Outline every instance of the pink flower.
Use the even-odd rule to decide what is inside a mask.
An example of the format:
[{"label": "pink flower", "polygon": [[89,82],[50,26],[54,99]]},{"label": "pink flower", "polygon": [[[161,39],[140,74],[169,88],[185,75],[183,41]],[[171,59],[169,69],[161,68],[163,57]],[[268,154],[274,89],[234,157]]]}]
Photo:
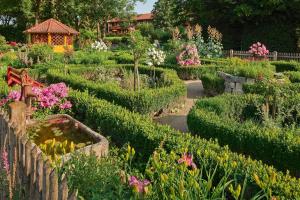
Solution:
[{"label": "pink flower", "polygon": [[3,166],[3,168],[6,172],[8,176],[9,173],[9,169],[10,171],[9,167],[8,154],[6,150],[3,150],[1,158],[2,158]]},{"label": "pink flower", "polygon": [[64,102],[64,103],[60,105],[60,109],[66,110],[64,109],[69,109],[73,106],[72,105],[70,101],[68,101]]},{"label": "pink flower", "polygon": [[193,161],[193,156],[190,154],[184,153],[184,154],[178,161],[179,164],[184,163],[186,166],[191,167],[194,169],[198,168],[196,166],[196,165]]},{"label": "pink flower", "polygon": [[146,193],[146,188],[149,184],[150,186],[150,181],[146,179],[141,181],[141,180],[138,179],[134,176],[130,176],[129,181],[129,185],[134,188],[134,190],[141,194]]},{"label": "pink flower", "polygon": [[19,101],[21,97],[21,93],[17,91],[12,91],[8,94],[7,98],[8,100]]}]

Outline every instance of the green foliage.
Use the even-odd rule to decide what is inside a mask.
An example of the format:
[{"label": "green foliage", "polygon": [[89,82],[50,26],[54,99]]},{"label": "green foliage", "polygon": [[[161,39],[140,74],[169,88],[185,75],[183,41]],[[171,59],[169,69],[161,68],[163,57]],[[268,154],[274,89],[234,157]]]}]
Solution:
[{"label": "green foliage", "polygon": [[275,71],[275,67],[268,62],[269,61],[263,62],[251,62],[242,60],[237,58],[232,58],[234,59],[229,59],[227,63],[224,67],[224,72],[231,74],[235,76],[239,76],[244,77],[257,79],[258,78],[272,78],[274,75]]},{"label": "green foliage", "polygon": [[167,151],[187,149],[191,154],[196,155],[202,161],[211,163],[214,166],[220,166],[215,173],[222,176],[226,170],[230,169],[236,172],[234,176],[237,183],[242,185],[245,178],[251,186],[259,185],[260,190],[255,186],[248,191],[252,195],[254,190],[259,191],[263,189],[266,191],[271,191],[272,195],[287,199],[296,199],[300,197],[299,180],[290,176],[277,171],[273,168],[251,159],[231,152],[225,147],[221,147],[216,143],[192,136],[189,134],[183,134],[174,130],[167,126],[164,126],[153,123],[151,119],[128,111],[122,107],[116,106],[103,100],[96,99],[87,93],[83,93],[72,91],[70,95],[73,105],[74,116],[92,128],[100,131],[106,136],[110,136],[113,141],[118,145],[122,145],[129,142],[136,150],[136,152],[140,152],[139,160],[145,162],[158,146],[163,146]]},{"label": "green foliage", "polygon": [[[299,104],[292,100],[299,97],[289,97],[281,101],[278,95],[269,95],[265,97],[253,95],[225,95],[208,99],[199,100],[196,105],[191,111],[188,116],[188,123],[189,129],[195,134],[199,134],[205,138],[217,138],[221,145],[228,145],[233,151],[245,153],[255,158],[271,164],[282,170],[290,170],[294,173],[298,173],[300,165],[296,158],[300,155],[300,138],[297,133],[289,124],[298,123]],[[262,100],[267,99],[267,104]]]},{"label": "green foliage", "polygon": [[202,83],[206,93],[210,94],[208,95],[213,95],[222,94],[224,91],[225,87],[224,83],[224,79],[220,78],[217,73],[207,73],[201,76]]},{"label": "green foliage", "polygon": [[270,63],[276,67],[276,71],[278,72],[293,71],[300,71],[300,63],[295,61],[274,61]]},{"label": "green foliage", "polygon": [[52,47],[46,44],[33,44],[30,48],[29,50],[28,57],[33,59],[33,61],[34,63],[45,62],[53,55],[53,51]]},{"label": "green foliage", "polygon": [[165,43],[170,39],[171,39],[171,35],[170,32],[165,30],[161,28],[159,29],[153,27],[155,26],[151,23],[144,23],[140,24],[136,27],[141,33],[144,37],[146,37],[150,38],[153,43],[156,40],[164,44]]},{"label": "green foliage", "polygon": [[[155,89],[148,89],[142,90],[137,93],[133,91],[123,89],[112,84],[106,83],[102,84],[100,83],[96,83],[93,81],[89,81],[79,75],[73,74],[71,69],[70,70],[71,74],[67,75],[64,75],[61,70],[57,69],[49,70],[48,73],[48,79],[52,82],[64,82],[71,86],[72,88],[81,90],[83,91],[87,89],[91,94],[95,94],[99,98],[105,99],[111,101],[128,109],[134,111],[144,114],[148,114],[159,111],[159,110],[167,107],[170,103],[178,101],[182,97],[186,95],[186,90],[185,86],[174,71],[161,69],[157,68],[156,71],[157,75],[162,74],[164,78],[168,85]],[[147,67],[140,67],[141,72],[150,75],[152,72],[151,68]],[[118,68],[122,67],[126,69],[133,70],[133,65],[121,65],[119,66],[111,66]],[[76,73],[76,68],[72,71]],[[81,69],[85,71],[85,67]],[[90,70],[94,70],[91,67]]]},{"label": "green foliage", "polygon": [[116,60],[117,63],[120,64],[132,64],[134,61],[133,56],[129,53],[127,52],[129,51],[117,51],[119,52],[115,52],[113,56],[110,58]]},{"label": "green foliage", "polygon": [[6,40],[4,36],[0,35],[0,52],[5,52],[9,50],[10,48],[10,46],[6,44]]},{"label": "green foliage", "polygon": [[283,73],[288,77],[292,84],[293,83],[300,83],[300,72],[296,71],[298,72],[292,71],[287,72]]},{"label": "green foliage", "polygon": [[149,41],[146,37],[142,36],[141,32],[139,31],[134,31],[130,33],[130,48],[132,52],[133,58],[134,56],[134,61],[137,62],[142,58],[146,57],[146,54],[148,49],[151,45]]},{"label": "green foliage", "polygon": [[76,51],[70,60],[69,64],[104,64],[112,54],[111,52],[90,52],[80,51]]},{"label": "green foliage", "polygon": [[6,52],[0,59],[0,65],[5,66],[15,66],[15,63],[19,60],[15,52]]},{"label": "green foliage", "polygon": [[130,193],[129,188],[122,182],[120,177],[122,164],[121,158],[115,155],[111,155],[106,158],[97,159],[97,157],[93,155],[89,156],[82,154],[74,154],[71,158],[64,166],[64,171],[68,178],[68,185],[70,189],[74,191],[74,190],[79,189],[78,194],[80,198],[87,199],[92,199],[96,200],[101,199],[129,199]]}]

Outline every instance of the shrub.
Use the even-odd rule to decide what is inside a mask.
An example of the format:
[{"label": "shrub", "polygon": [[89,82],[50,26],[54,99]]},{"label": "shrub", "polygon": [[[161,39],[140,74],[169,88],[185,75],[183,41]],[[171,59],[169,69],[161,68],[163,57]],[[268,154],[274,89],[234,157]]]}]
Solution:
[{"label": "shrub", "polygon": [[107,61],[110,56],[111,58],[112,53],[110,52],[90,52],[78,51],[76,52],[75,52],[70,61],[70,64],[102,64]]},{"label": "shrub", "polygon": [[46,44],[34,44],[30,47],[28,57],[32,59],[34,63],[43,62],[49,61],[53,54],[53,50],[52,47]]},{"label": "shrub", "polygon": [[214,166],[218,165],[217,174],[224,174],[224,171],[230,169],[235,172],[234,176],[238,183],[242,184],[245,178],[250,186],[256,185],[253,189],[258,188],[257,183],[266,190],[272,191],[272,195],[281,197],[283,199],[296,199],[300,197],[299,189],[300,181],[290,176],[277,171],[273,168],[251,159],[231,152],[225,147],[221,147],[216,143],[192,136],[189,134],[183,134],[174,130],[167,126],[164,126],[153,123],[151,119],[136,113],[132,113],[123,108],[111,104],[103,100],[96,99],[87,93],[83,93],[72,91],[70,95],[74,106],[73,109],[75,117],[91,127],[110,137],[116,144],[121,145],[128,142],[140,153],[138,157],[146,162],[149,157],[158,146],[162,146],[169,152],[173,150],[177,152],[183,152],[185,149],[202,161],[211,163]]},{"label": "shrub", "polygon": [[[191,111],[188,116],[188,123],[189,129],[192,133],[200,135],[205,138],[217,138],[221,145],[228,145],[234,151],[245,153],[265,162],[273,165],[282,170],[290,170],[294,173],[299,173],[300,162],[296,161],[300,154],[300,138],[295,131],[289,130],[285,128],[280,128],[278,124],[282,126],[289,126],[290,121],[298,120],[293,118],[293,115],[298,116],[298,105],[294,99],[300,99],[296,97],[285,98],[289,101],[281,105],[279,98],[276,102],[270,100],[269,104],[264,104],[264,97],[253,95],[225,95],[208,99],[199,100]],[[276,118],[269,117],[269,111],[274,117],[273,108],[277,108],[281,112],[285,113],[276,113]],[[269,106],[271,111],[264,110]]]},{"label": "shrub", "polygon": [[8,51],[11,47],[12,46],[8,45],[4,36],[0,35],[0,53],[3,52],[4,52]]},{"label": "shrub", "polygon": [[[125,107],[130,110],[145,114],[149,114],[153,112],[156,112],[166,107],[172,103],[178,101],[182,97],[186,95],[186,88],[185,86],[174,71],[156,68],[157,77],[163,74],[165,80],[170,84],[160,88],[154,89],[141,90],[140,92],[128,91],[114,85],[110,84],[98,84],[92,81],[87,80],[78,75],[71,73],[74,72],[80,72],[77,70],[86,70],[86,68],[77,69],[70,69],[71,75],[64,75],[61,70],[57,69],[52,69],[48,71],[48,79],[53,82],[57,82],[61,81],[65,82],[75,89],[84,90],[86,89],[93,94],[95,94],[98,98],[102,98],[107,100],[112,101],[117,104]],[[151,74],[152,72],[151,68],[147,67],[140,67],[141,73]],[[125,66],[119,65],[121,66],[110,66],[118,68],[123,67],[129,70],[134,70],[132,65]],[[89,68],[89,70],[94,70],[93,68]]]},{"label": "shrub", "polygon": [[133,61],[133,56],[129,53],[126,51],[121,51],[114,53],[114,55],[110,58],[116,60],[117,63],[120,64],[131,64],[135,61]]},{"label": "shrub", "polygon": [[120,174],[122,168],[120,158],[112,154],[110,157],[98,159],[94,155],[90,156],[78,154],[72,156],[70,160],[64,165],[64,171],[68,178],[68,184],[69,188],[73,191],[79,188],[78,196],[84,199],[128,199],[130,195],[129,188],[125,184],[121,182]]},{"label": "shrub", "polygon": [[15,64],[18,60],[18,58],[15,52],[8,52],[4,53],[2,57],[1,56],[0,61],[1,65],[6,66],[11,65],[9,66],[14,66]]},{"label": "shrub", "polygon": [[300,83],[300,72],[296,71],[289,71],[284,73],[289,79],[292,83]]},{"label": "shrub", "polygon": [[224,79],[220,77],[215,73],[207,73],[201,76],[202,83],[206,93],[213,96],[218,94],[222,94],[224,92],[225,88]]},{"label": "shrub", "polygon": [[274,61],[270,63],[276,67],[276,71],[278,72],[293,71],[300,71],[300,63],[295,61]]}]

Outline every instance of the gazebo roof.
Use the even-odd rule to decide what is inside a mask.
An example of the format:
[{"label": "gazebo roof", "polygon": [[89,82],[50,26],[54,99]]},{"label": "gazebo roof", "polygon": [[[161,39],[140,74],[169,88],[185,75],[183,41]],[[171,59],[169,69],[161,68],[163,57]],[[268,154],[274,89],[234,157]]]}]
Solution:
[{"label": "gazebo roof", "polygon": [[50,19],[49,19],[28,29],[29,30],[24,31],[24,33],[53,33],[66,34],[70,34],[77,35],[80,33],[78,32],[72,28],[67,26],[60,22],[52,18]]}]

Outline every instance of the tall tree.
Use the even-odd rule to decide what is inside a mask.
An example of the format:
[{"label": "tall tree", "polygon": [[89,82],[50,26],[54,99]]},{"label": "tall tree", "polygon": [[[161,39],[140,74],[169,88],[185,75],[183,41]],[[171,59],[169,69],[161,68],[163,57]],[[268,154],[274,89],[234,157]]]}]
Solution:
[{"label": "tall tree", "polygon": [[177,20],[176,21],[177,17],[178,16],[174,15],[174,11],[175,7],[174,0],[159,0],[154,4],[154,8],[152,11],[152,12],[154,16],[154,25],[159,28],[169,29],[169,28],[173,27]]}]

